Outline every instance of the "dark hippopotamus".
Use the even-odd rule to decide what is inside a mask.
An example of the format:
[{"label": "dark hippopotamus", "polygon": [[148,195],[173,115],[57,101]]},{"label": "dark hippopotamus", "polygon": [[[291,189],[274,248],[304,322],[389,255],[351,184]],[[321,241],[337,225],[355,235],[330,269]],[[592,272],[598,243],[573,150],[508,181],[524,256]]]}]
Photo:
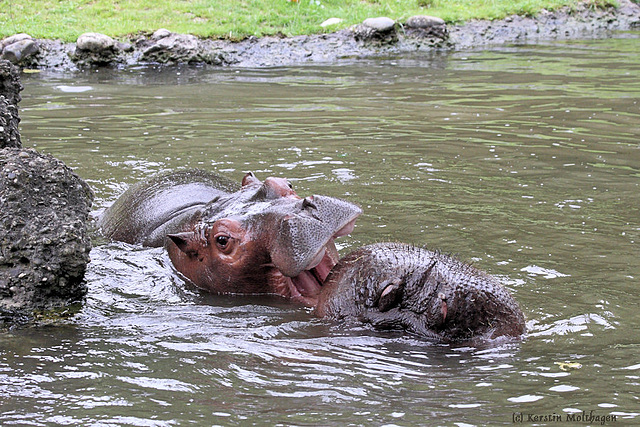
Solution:
[{"label": "dark hippopotamus", "polygon": [[333,239],[350,233],[361,210],[358,206],[339,199],[323,196],[298,197],[286,179],[271,177],[262,182],[251,173],[246,174],[240,185],[215,174],[200,170],[186,170],[161,174],[141,182],[127,190],[100,218],[99,224],[105,236],[120,241],[154,247],[165,246],[175,269],[200,288],[217,293],[259,294],[264,293],[278,294],[310,306],[314,306],[323,281],[339,258]]},{"label": "dark hippopotamus", "polygon": [[363,247],[342,258],[326,278],[316,309],[316,314],[323,317],[344,321],[353,321],[369,323],[376,328],[385,330],[394,329],[407,331],[442,342],[489,340],[504,336],[519,337],[525,332],[525,322],[523,314],[514,298],[495,278],[450,256],[401,243],[383,243]]}]

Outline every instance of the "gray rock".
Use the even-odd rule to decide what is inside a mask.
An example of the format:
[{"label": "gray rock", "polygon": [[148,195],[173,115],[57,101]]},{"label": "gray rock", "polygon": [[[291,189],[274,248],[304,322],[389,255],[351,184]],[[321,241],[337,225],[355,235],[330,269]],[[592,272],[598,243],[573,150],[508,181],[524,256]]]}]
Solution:
[{"label": "gray rock", "polygon": [[197,37],[186,34],[171,34],[154,41],[143,53],[142,58],[147,61],[163,63],[194,62],[200,60],[201,51]]},{"label": "gray rock", "polygon": [[22,89],[17,68],[7,61],[0,60],[0,328],[30,321],[37,312],[63,307],[82,298],[87,289],[82,281],[88,260],[91,246],[87,231],[87,219],[93,196],[89,186],[60,161],[50,156],[42,155],[31,149],[22,151],[18,131],[19,120],[17,107]]},{"label": "gray rock", "polygon": [[115,46],[118,51],[129,52],[133,52],[134,50],[134,46],[130,43],[117,41]]},{"label": "gray rock", "polygon": [[0,95],[0,148],[9,147],[21,147],[21,142],[18,130],[19,120],[17,113],[17,108],[8,103],[4,97]]},{"label": "gray rock", "polygon": [[112,38],[106,35],[98,33],[85,33],[78,37],[76,44],[76,49],[74,53],[70,55],[72,60],[79,66],[106,65],[117,61],[117,53],[118,51],[116,43]]},{"label": "gray rock", "polygon": [[19,74],[19,70],[8,61],[4,60],[0,60],[0,148],[11,147],[20,147],[21,145],[18,125],[20,121],[18,114],[18,104],[21,99],[20,92],[23,88],[20,82]]},{"label": "gray rock", "polygon": [[83,298],[87,291],[83,279],[91,246],[87,230],[87,221],[93,195],[88,185],[59,160],[31,149],[5,148],[0,151],[0,326],[4,327],[28,321],[40,312],[64,307]]},{"label": "gray rock", "polygon": [[395,21],[387,17],[378,17],[374,18],[369,18],[364,20],[362,24],[363,25],[372,29],[379,32],[387,32],[392,30],[395,25]]},{"label": "gray rock", "polygon": [[391,43],[397,41],[397,34],[395,30],[395,21],[386,17],[380,17],[376,18],[367,18],[362,24],[354,26],[351,30],[356,40],[361,41],[374,41]]},{"label": "gray rock", "polygon": [[168,30],[163,28],[157,30],[152,34],[151,39],[154,40],[158,40],[171,36],[172,33]]},{"label": "gray rock", "polygon": [[20,33],[8,37],[0,41],[0,50],[4,49],[4,47],[23,40],[32,40],[31,36],[25,33]]},{"label": "gray rock", "polygon": [[35,40],[29,39],[23,39],[5,46],[2,52],[2,58],[16,64],[20,63],[25,60],[38,53],[39,49],[38,45]]},{"label": "gray rock", "polygon": [[115,45],[115,41],[110,37],[106,35],[99,33],[91,33],[85,33],[79,36],[77,40],[76,45],[77,49],[84,51],[95,53],[101,53],[107,51],[113,51]]},{"label": "gray rock", "polygon": [[406,22],[405,25],[406,34],[409,36],[428,37],[437,37],[443,39],[447,37],[448,33],[445,21],[441,18],[425,15],[411,16]]},{"label": "gray rock", "polygon": [[416,15],[418,16],[413,16],[409,18],[406,22],[406,26],[412,28],[429,28],[435,26],[440,26],[445,25],[445,21],[441,18],[432,16],[424,15]]}]

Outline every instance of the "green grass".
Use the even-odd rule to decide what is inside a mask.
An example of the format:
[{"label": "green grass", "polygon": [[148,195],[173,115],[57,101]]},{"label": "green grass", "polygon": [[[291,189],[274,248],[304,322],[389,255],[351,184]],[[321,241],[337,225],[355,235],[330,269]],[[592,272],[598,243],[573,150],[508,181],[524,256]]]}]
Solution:
[{"label": "green grass", "polygon": [[[475,18],[488,19],[498,19],[512,14],[533,15],[542,9],[554,9],[564,6],[575,7],[582,0],[344,0],[300,0],[296,2],[281,0],[125,0],[118,1],[94,0],[0,0],[0,38],[17,33],[26,32],[34,37],[75,41],[80,34],[91,31],[104,33],[114,37],[121,37],[140,32],[151,32],[160,28],[166,28],[174,32],[191,34],[206,37],[238,39],[253,35],[260,36],[281,33],[288,36],[329,32],[358,23],[369,17],[385,16],[402,21],[413,15],[424,14],[438,16],[451,23],[464,21]],[[324,29],[319,24],[331,17],[343,18],[344,22],[336,26]],[[614,0],[586,0],[591,6],[598,7],[611,4]]]}]

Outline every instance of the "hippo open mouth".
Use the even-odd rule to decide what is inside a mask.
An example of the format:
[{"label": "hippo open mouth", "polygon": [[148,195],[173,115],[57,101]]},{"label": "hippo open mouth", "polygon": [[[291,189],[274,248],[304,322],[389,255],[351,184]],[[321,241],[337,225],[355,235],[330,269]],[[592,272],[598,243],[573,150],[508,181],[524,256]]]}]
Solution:
[{"label": "hippo open mouth", "polygon": [[328,254],[326,250],[323,250],[321,259],[314,267],[304,270],[296,276],[291,278],[287,278],[287,292],[292,299],[299,301],[309,306],[314,306],[323,284],[330,271],[337,262]]},{"label": "hippo open mouth", "polygon": [[332,268],[337,264],[339,257],[333,239],[321,251],[318,255],[319,261],[313,263],[309,268],[304,270],[294,277],[288,278],[288,290],[289,296],[293,299],[301,302],[308,306],[315,306],[323,285]]},{"label": "hippo open mouth", "polygon": [[[282,276],[277,282],[276,293],[296,300],[310,306],[315,304],[324,282],[331,270],[340,259],[334,242],[336,238],[348,235],[353,231],[357,217],[361,214],[361,210],[356,206],[338,199],[319,196],[305,198],[303,204],[307,214],[312,203],[312,215],[296,215],[285,219],[282,224],[276,248],[272,253],[273,264]],[[290,243],[284,246],[281,240],[285,240]],[[331,209],[331,215],[327,215],[327,209]]]}]

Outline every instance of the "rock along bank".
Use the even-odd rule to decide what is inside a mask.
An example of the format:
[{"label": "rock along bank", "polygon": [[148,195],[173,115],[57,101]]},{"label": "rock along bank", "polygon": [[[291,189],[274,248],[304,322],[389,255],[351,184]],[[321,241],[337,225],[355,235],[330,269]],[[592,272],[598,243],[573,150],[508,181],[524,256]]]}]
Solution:
[{"label": "rock along bank", "polygon": [[55,310],[65,310],[69,305],[82,300],[87,290],[83,280],[91,246],[87,228],[89,211],[93,200],[93,194],[89,186],[61,161],[31,149],[22,149],[18,129],[18,105],[21,87],[18,70],[7,61],[0,60],[0,329],[27,323]]},{"label": "rock along bank", "polygon": [[511,16],[499,21],[475,20],[460,25],[448,26],[440,18],[428,16],[414,16],[401,23],[384,17],[370,18],[350,28],[327,34],[289,37],[270,36],[259,38],[251,37],[239,42],[224,40],[201,39],[191,35],[173,33],[163,28],[149,35],[136,35],[118,41],[102,33],[83,33],[75,43],[33,39],[28,34],[16,34],[0,42],[1,56],[23,67],[38,68],[58,68],[71,70],[98,65],[125,66],[129,65],[165,63],[173,64],[195,63],[244,67],[288,66],[306,63],[325,63],[347,58],[363,58],[432,51],[436,49],[464,49],[509,43],[527,43],[545,40],[603,36],[612,31],[624,31],[640,27],[640,5],[630,0],[619,0],[617,7],[596,8],[585,2],[573,9],[565,8],[554,11],[543,11],[533,17]]}]

